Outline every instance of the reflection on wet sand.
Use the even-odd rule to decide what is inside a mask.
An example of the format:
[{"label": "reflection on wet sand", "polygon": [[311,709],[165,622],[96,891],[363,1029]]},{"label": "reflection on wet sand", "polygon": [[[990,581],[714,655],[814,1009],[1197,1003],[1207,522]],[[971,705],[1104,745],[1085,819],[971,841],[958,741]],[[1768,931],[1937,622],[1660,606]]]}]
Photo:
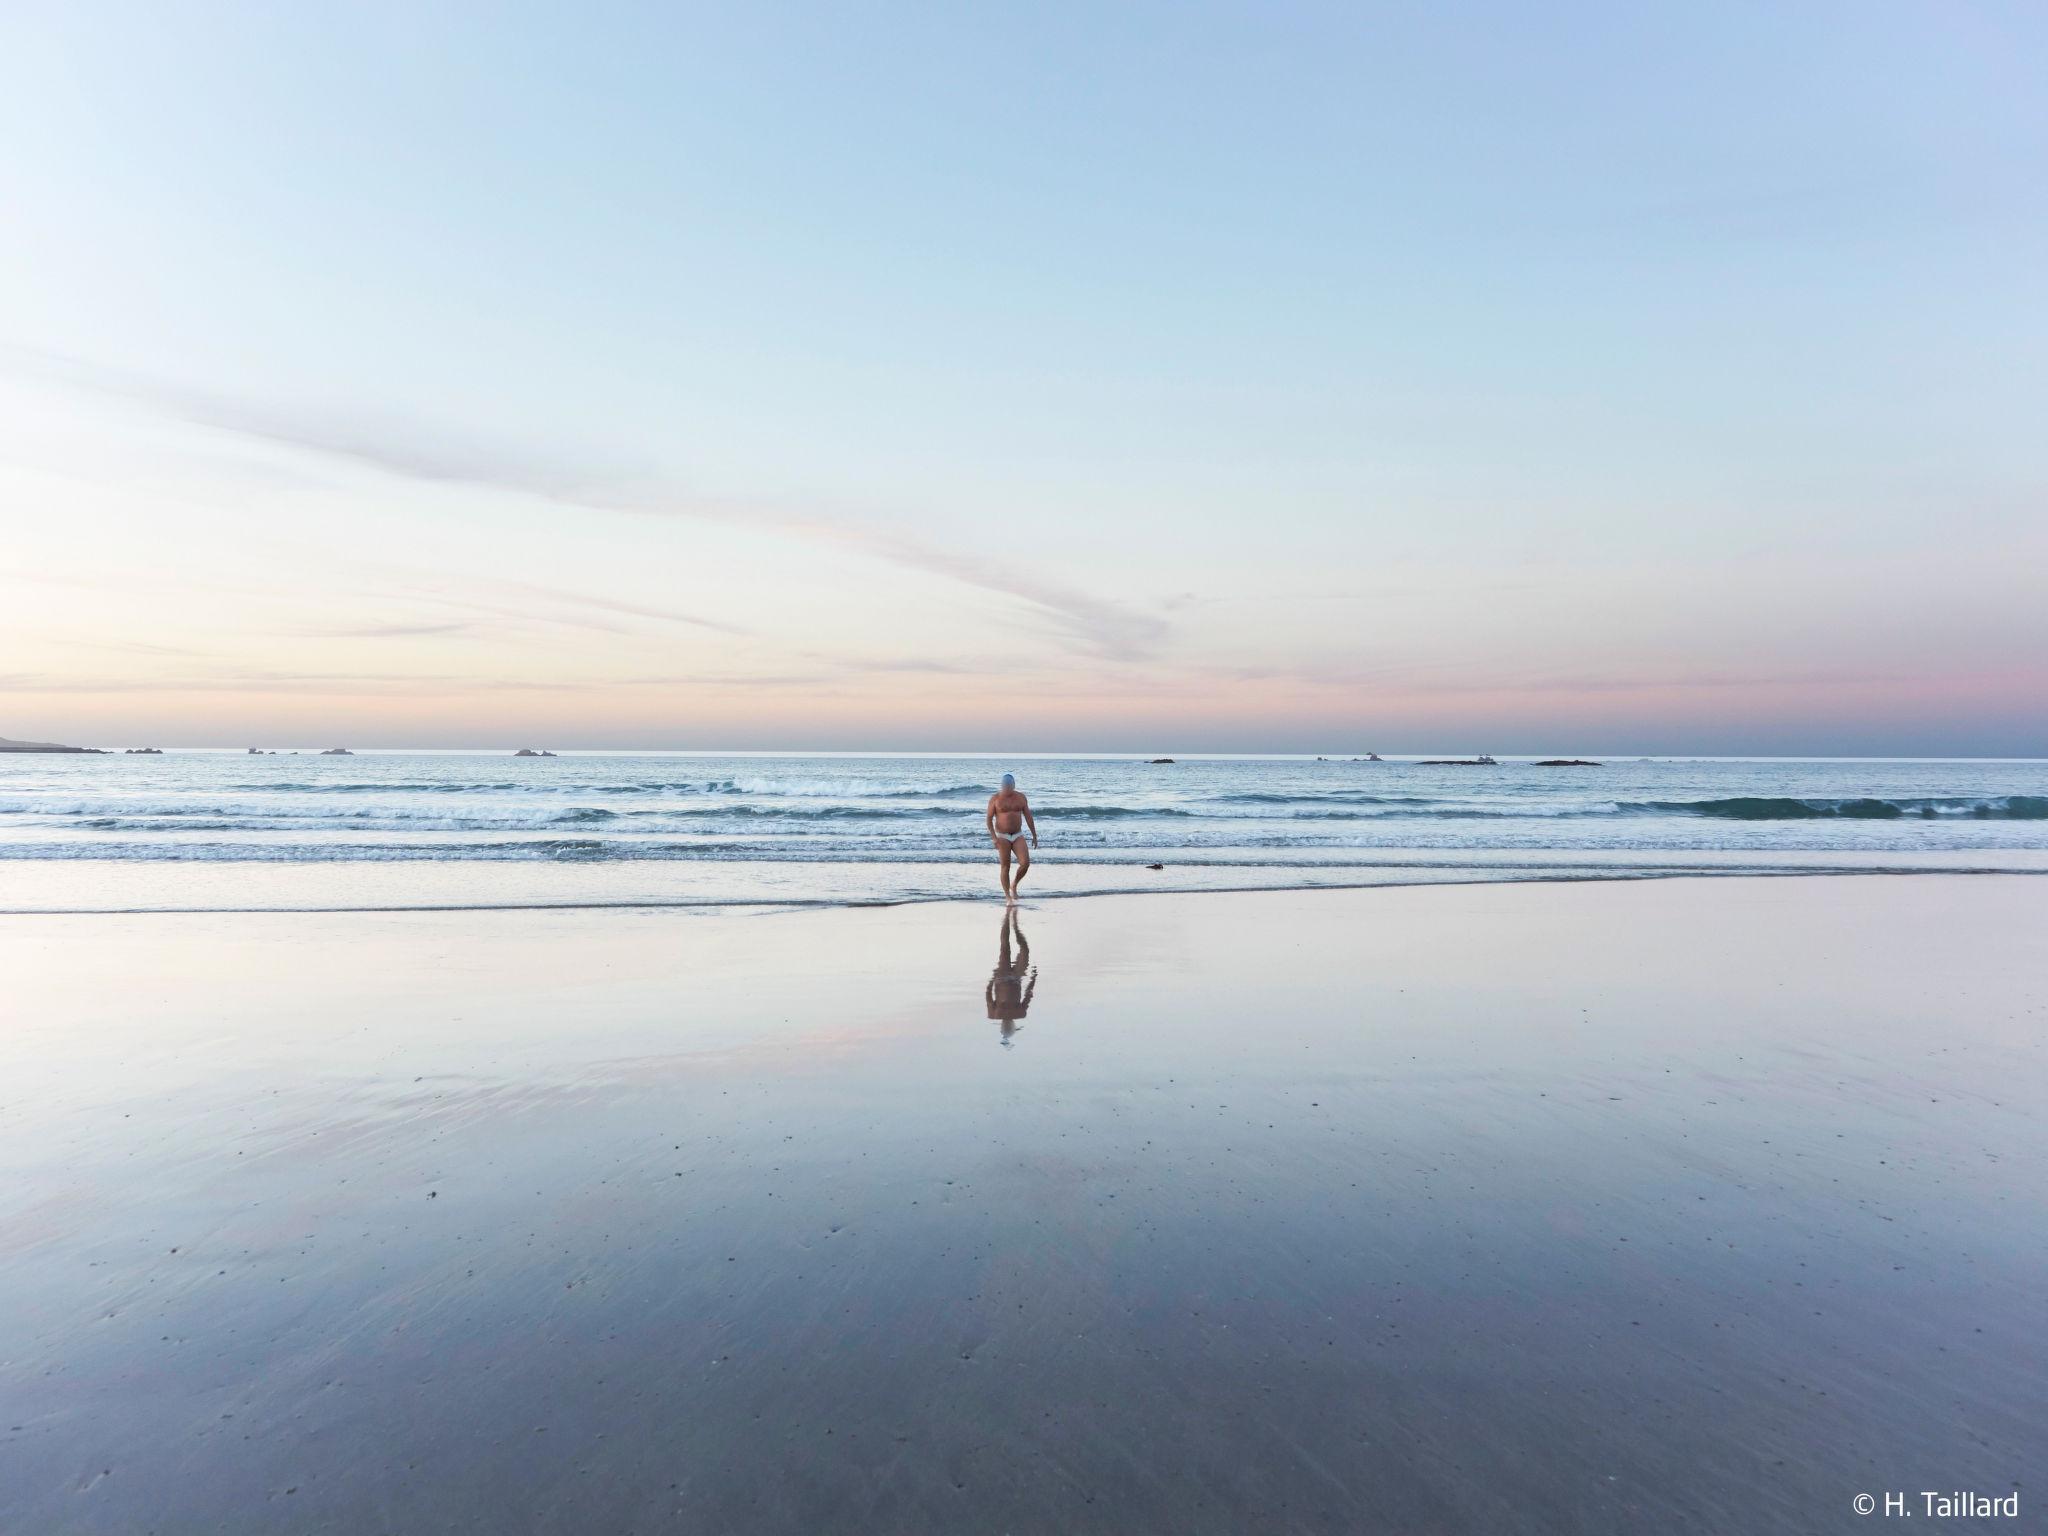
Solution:
[{"label": "reflection on wet sand", "polygon": [[1000,930],[998,962],[986,986],[985,997],[988,1018],[1000,1023],[1002,1044],[1007,1048],[1030,1006],[1036,983],[1036,970],[1032,967],[1030,947],[1021,927],[1017,908],[1008,908]]},{"label": "reflection on wet sand", "polygon": [[[2039,1325],[2048,1181],[2048,880],[1914,876],[1110,898],[1032,906],[1032,944],[993,903],[775,913],[423,912],[0,918],[0,1321],[0,1533],[14,1534],[700,1531],[796,1536],[988,1532],[1517,1536],[1917,1531],[1856,1520],[1858,1490],[2011,1490],[2039,1468],[2048,1356]],[[1045,944],[1061,954],[1049,1036],[997,1063],[958,990],[979,973],[990,1023],[1021,1023]]]}]

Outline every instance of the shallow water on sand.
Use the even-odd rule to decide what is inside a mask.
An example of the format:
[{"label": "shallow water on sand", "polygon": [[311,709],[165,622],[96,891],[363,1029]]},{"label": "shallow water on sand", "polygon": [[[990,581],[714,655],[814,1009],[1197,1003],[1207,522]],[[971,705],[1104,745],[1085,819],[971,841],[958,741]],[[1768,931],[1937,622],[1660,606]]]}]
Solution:
[{"label": "shallow water on sand", "polygon": [[2048,1382],[2043,1341],[2048,886],[2032,880],[1690,882],[1060,902],[1018,916],[961,905],[851,912],[11,917],[0,928],[14,1026],[0,1042],[1,1529],[40,1532],[490,1530],[1812,1531],[1848,1521],[1858,1491],[1958,1487],[2002,1495],[2037,1469]]}]

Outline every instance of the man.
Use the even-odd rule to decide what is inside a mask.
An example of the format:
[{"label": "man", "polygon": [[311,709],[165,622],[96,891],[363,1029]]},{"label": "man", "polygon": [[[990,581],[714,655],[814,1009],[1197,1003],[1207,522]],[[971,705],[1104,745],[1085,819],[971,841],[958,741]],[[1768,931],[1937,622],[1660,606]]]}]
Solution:
[{"label": "man", "polygon": [[[1031,851],[1038,844],[1035,823],[1026,796],[1017,790],[1014,774],[1004,773],[999,790],[989,798],[985,813],[985,822],[1000,856],[1000,878],[1007,905],[1015,905],[1017,887],[1031,866]],[[1030,842],[1026,845],[1027,828]]]}]

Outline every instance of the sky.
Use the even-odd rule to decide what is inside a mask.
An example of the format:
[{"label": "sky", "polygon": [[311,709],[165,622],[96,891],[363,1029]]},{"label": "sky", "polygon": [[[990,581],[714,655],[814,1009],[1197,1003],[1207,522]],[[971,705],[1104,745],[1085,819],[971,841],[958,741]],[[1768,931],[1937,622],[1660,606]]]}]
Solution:
[{"label": "sky", "polygon": [[2033,3],[977,5],[0,4],[0,736],[106,744],[1315,752],[1492,751],[2048,755],[2048,11]]}]

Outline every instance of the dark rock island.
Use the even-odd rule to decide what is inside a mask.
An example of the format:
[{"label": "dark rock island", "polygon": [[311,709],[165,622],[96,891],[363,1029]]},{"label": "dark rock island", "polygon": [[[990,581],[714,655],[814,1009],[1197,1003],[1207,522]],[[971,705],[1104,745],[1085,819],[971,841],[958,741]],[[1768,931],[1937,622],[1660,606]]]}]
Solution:
[{"label": "dark rock island", "polygon": [[0,737],[0,753],[51,753],[74,754],[102,753],[103,749],[85,748],[49,743],[23,741]]}]

